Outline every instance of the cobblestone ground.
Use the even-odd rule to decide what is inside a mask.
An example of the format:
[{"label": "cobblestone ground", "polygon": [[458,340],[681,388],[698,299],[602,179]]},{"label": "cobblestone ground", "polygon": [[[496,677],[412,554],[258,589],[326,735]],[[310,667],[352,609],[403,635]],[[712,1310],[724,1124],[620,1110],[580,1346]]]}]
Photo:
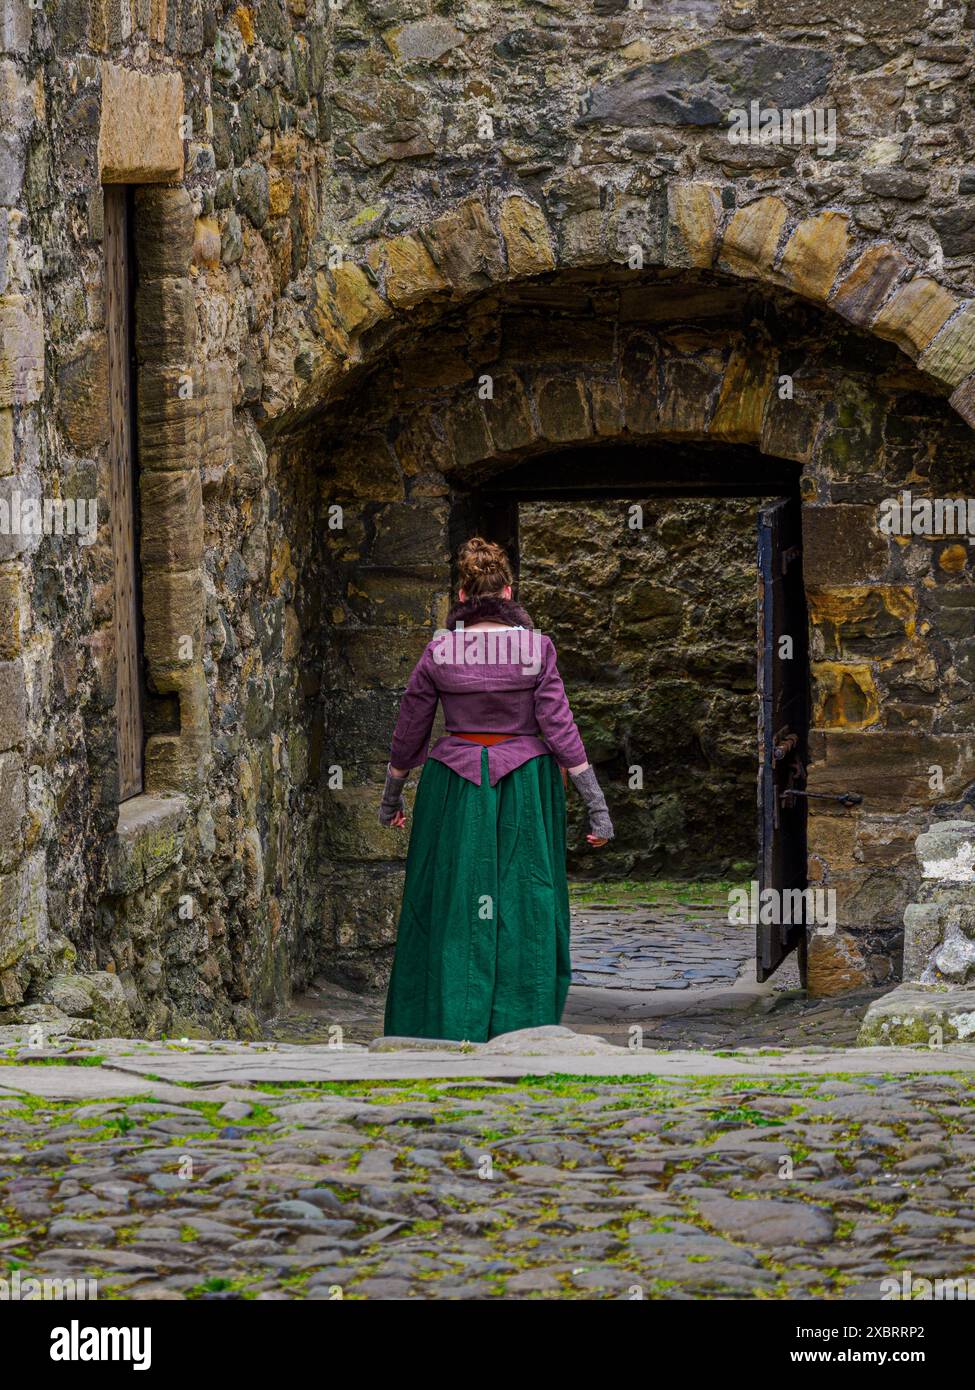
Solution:
[{"label": "cobblestone ground", "polygon": [[[765,989],[754,985],[754,929],[727,924],[727,885],[661,886],[646,883],[621,892],[617,903],[600,901],[591,889],[576,889],[572,915],[573,982],[562,1022],[577,1031],[596,1034],[627,1046],[631,1028],[638,1025],[647,1047],[727,1049],[733,1047],[852,1046],[868,1004],[891,986],[885,985],[826,1000],[808,999],[800,988],[794,956],[786,961]],[[278,1041],[328,1041],[329,1029],[339,1023],[350,1042],[368,1042],[382,1034],[384,996],[361,995],[321,978],[269,1030]]]},{"label": "cobblestone ground", "polygon": [[522,1083],[421,1082],[249,1088],[245,1098],[217,1104],[187,1096],[185,1104],[116,1099],[81,1104],[8,1096],[0,1097],[0,1263],[26,1277],[97,1277],[100,1298],[471,1299],[877,1299],[882,1278],[954,1278],[975,1276],[975,1079],[970,1074],[896,1077],[607,1081],[550,1077]]},{"label": "cobblestone ground", "polygon": [[[975,1277],[975,1077],[973,1073],[750,1078],[536,1076],[516,1081],[446,1080],[221,1083],[212,1096],[171,1079],[155,1098],[115,1095],[134,1083],[119,1073],[91,1073],[99,1043],[66,1044],[39,1058],[15,1044],[0,1062],[0,1263],[26,1277],[94,1277],[101,1297],[220,1299],[878,1299],[883,1279]],[[724,889],[649,891],[646,885],[607,901],[577,889],[573,915],[574,981],[563,1023],[625,1045],[637,1025],[649,1050],[851,1046],[871,992],[822,1002],[805,998],[791,962],[765,987],[754,983],[752,931],[727,925]],[[331,1042],[337,1024],[347,1044],[367,1043],[382,1034],[383,996],[356,994],[320,979],[270,1029],[280,1044]],[[33,1086],[89,1099],[59,1100],[9,1093],[30,1069],[71,1064],[83,1087]],[[192,1077],[192,1054],[227,1050],[226,1043],[183,1048]],[[114,1044],[116,1065],[138,1051]],[[565,1067],[585,1071],[586,1058],[576,1056]],[[165,1067],[160,1060],[143,1065],[143,1076]]]},{"label": "cobblestone ground", "polygon": [[577,907],[573,913],[572,936],[573,984],[606,988],[648,991],[682,991],[734,984],[754,950],[752,930],[728,924],[722,912],[709,903],[697,907],[681,904],[656,905],[635,903],[624,907]]}]

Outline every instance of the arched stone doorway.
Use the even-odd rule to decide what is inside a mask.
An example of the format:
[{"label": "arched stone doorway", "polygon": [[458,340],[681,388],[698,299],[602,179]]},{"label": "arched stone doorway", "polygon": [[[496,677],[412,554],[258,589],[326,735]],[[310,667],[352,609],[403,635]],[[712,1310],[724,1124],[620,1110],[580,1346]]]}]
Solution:
[{"label": "arched stone doorway", "polygon": [[[334,403],[272,442],[270,461],[276,479],[319,473],[323,544],[291,560],[314,584],[323,625],[312,640],[326,670],[317,708],[324,766],[353,771],[337,797],[325,792],[320,805],[318,920],[329,923],[320,945],[332,969],[361,982],[381,978],[395,930],[400,868],[374,822],[375,780],[384,761],[398,691],[448,599],[450,547],[472,523],[503,537],[512,525],[503,483],[536,486],[556,454],[562,483],[598,458],[607,496],[710,478],[709,486],[768,495],[788,480],[803,503],[804,561],[812,682],[808,789],[819,798],[808,819],[808,880],[836,890],[838,929],[811,943],[810,984],[823,994],[896,977],[902,910],[913,888],[913,838],[935,808],[965,796],[975,771],[971,738],[961,738],[941,682],[952,670],[953,552],[935,545],[909,556],[878,529],[878,503],[917,476],[942,497],[962,487],[970,437],[940,388],[895,349],[786,293],[699,270],[632,273],[613,266],[549,274],[476,297],[405,334],[404,323]],[[855,808],[828,799],[849,791],[864,797]],[[927,784],[931,765],[942,769],[938,792]],[[329,532],[328,508],[342,520]]]}]

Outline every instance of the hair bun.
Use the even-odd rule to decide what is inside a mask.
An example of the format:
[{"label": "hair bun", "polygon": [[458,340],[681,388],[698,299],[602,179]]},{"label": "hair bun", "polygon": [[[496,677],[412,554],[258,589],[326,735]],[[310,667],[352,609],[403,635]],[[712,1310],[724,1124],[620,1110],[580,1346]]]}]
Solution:
[{"label": "hair bun", "polygon": [[496,595],[513,582],[511,567],[507,554],[502,547],[479,536],[475,536],[466,541],[460,548],[457,559],[459,587],[471,598]]}]

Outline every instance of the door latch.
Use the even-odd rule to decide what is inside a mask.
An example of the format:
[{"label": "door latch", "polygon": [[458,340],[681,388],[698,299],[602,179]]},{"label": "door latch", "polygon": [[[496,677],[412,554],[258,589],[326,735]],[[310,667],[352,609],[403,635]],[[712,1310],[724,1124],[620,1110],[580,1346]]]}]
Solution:
[{"label": "door latch", "polygon": [[792,807],[795,797],[804,797],[808,799],[820,799],[837,802],[847,807],[858,805],[863,802],[863,795],[853,792],[846,792],[839,794],[816,793],[792,788],[788,788],[781,793],[781,800],[784,807]]}]

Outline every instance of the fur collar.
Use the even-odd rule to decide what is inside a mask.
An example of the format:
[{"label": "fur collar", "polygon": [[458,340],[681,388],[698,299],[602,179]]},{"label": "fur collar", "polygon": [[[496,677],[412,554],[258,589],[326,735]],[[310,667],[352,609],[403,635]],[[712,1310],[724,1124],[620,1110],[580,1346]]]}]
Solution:
[{"label": "fur collar", "polygon": [[498,621],[513,626],[522,626],[530,629],[534,627],[529,616],[523,608],[512,600],[507,600],[493,596],[483,596],[454,604],[445,621],[447,629],[454,630],[460,621],[467,627],[482,621]]}]

